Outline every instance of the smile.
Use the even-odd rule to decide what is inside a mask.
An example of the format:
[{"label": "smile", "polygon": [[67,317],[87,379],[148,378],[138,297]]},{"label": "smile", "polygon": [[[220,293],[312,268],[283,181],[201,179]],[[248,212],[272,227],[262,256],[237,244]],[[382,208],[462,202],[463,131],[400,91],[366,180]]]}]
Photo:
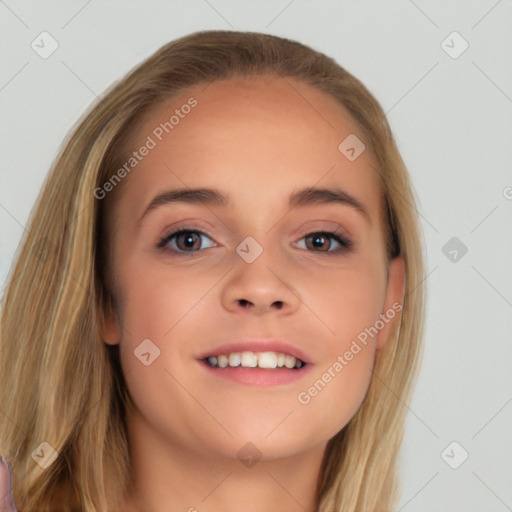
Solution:
[{"label": "smile", "polygon": [[215,368],[237,367],[271,369],[279,368],[296,369],[302,368],[306,363],[290,355],[284,353],[265,351],[267,352],[259,352],[246,351],[242,352],[235,352],[227,354],[223,354],[216,356],[211,356],[204,359],[210,367]]}]

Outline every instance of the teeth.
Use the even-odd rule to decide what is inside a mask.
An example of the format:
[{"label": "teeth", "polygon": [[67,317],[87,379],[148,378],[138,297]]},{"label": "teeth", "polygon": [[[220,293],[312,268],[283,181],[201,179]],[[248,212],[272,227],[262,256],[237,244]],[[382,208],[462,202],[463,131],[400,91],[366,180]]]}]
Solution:
[{"label": "teeth", "polygon": [[267,369],[281,368],[285,367],[289,369],[300,368],[306,364],[295,357],[286,354],[273,352],[262,352],[256,353],[249,351],[240,352],[220,355],[216,357],[213,356],[206,359],[210,366],[224,368],[229,367],[236,367],[240,366],[248,368],[253,368],[257,367]]},{"label": "teeth", "polygon": [[246,351],[241,354],[241,366],[246,367],[254,367],[258,366],[258,359],[257,355],[252,352],[248,352]]},{"label": "teeth", "polygon": [[277,354],[273,352],[262,352],[258,357],[258,366],[261,368],[276,368],[277,364]]},{"label": "teeth", "polygon": [[285,358],[284,365],[288,368],[294,368],[296,361],[296,359],[292,356],[288,356],[288,354]]},{"label": "teeth", "polygon": [[229,366],[234,367],[236,367],[240,365],[241,363],[241,355],[238,353],[233,353],[229,355]]}]

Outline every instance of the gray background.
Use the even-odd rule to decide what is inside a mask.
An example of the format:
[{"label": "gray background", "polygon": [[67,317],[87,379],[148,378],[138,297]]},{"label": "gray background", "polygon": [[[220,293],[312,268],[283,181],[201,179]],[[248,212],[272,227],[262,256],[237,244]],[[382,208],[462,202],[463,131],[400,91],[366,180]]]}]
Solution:
[{"label": "gray background", "polygon": [[[61,143],[87,107],[114,81],[169,40],[202,29],[252,30],[293,38],[326,53],[364,82],[383,106],[419,196],[419,210],[426,243],[428,299],[426,347],[420,376],[407,418],[407,428],[401,458],[403,494],[399,509],[404,512],[425,511],[503,512],[512,509],[512,389],[511,378],[512,356],[512,152],[512,1],[394,1],[352,2],[195,0],[191,1],[88,1],[0,1],[1,74],[0,79],[1,130],[0,245],[0,280],[4,285],[31,208]],[[56,51],[44,60],[31,46],[32,41],[42,46],[39,34],[45,30],[59,43]],[[470,47],[459,55],[466,40]],[[463,39],[449,35],[456,30]]]}]

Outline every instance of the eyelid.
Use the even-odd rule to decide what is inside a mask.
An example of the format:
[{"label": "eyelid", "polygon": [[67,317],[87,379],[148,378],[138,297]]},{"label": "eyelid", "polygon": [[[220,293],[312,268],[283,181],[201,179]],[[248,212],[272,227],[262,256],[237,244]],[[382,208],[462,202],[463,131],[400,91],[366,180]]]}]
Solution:
[{"label": "eyelid", "polygon": [[185,230],[188,231],[200,231],[201,233],[206,235],[214,240],[214,237],[210,231],[202,224],[197,221],[191,220],[185,220],[178,222],[174,223],[168,226],[163,230],[162,234],[157,237],[157,243],[162,240],[179,231]]},{"label": "eyelid", "polygon": [[351,238],[333,231],[320,229],[318,230],[310,230],[306,232],[303,236],[301,236],[296,244],[303,240],[307,237],[316,234],[325,235],[332,240],[339,244],[339,247],[333,250],[325,251],[305,251],[315,254],[320,254],[328,256],[334,256],[349,252],[354,249],[354,243]]},{"label": "eyelid", "polygon": [[[168,228],[160,235],[158,237],[156,242],[157,248],[165,248],[165,246],[168,242],[170,237],[178,234],[181,232],[188,232],[186,231],[196,232],[202,235],[206,236],[211,239],[215,246],[219,246],[215,241],[215,239],[208,230],[201,227],[194,226],[193,224],[183,224],[185,225],[177,224],[179,225],[174,225]],[[171,252],[177,252],[176,250]],[[192,254],[194,251],[191,251]]]},{"label": "eyelid", "polygon": [[353,242],[353,238],[351,234],[342,226],[337,222],[325,220],[317,220],[313,221],[310,221],[305,224],[304,223],[296,233],[302,233],[302,236],[316,232],[330,232],[347,240],[348,241]]}]

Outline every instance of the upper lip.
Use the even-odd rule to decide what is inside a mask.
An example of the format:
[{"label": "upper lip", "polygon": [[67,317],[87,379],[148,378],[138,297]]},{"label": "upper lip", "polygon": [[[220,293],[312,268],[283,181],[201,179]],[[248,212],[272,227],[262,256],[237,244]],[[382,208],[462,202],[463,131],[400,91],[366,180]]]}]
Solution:
[{"label": "upper lip", "polygon": [[255,352],[274,352],[288,354],[306,363],[310,363],[310,358],[300,349],[291,343],[281,339],[243,338],[245,339],[232,340],[219,345],[209,350],[198,358],[203,359],[209,357],[238,352],[250,351]]}]

